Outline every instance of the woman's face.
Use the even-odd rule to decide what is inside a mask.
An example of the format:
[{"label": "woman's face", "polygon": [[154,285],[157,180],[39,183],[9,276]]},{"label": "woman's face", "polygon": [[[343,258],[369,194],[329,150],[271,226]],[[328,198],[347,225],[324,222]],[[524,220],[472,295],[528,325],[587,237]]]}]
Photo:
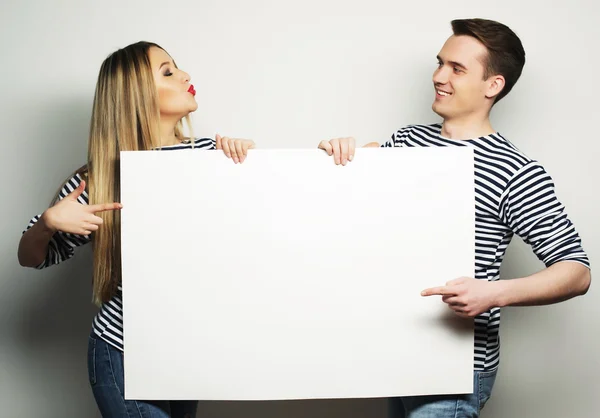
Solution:
[{"label": "woman's face", "polygon": [[158,92],[158,98],[160,113],[161,117],[174,117],[179,119],[196,110],[198,106],[195,97],[195,91],[193,85],[190,84],[190,76],[176,67],[171,57],[163,50],[157,47],[152,47],[148,50],[148,54],[156,87]]}]

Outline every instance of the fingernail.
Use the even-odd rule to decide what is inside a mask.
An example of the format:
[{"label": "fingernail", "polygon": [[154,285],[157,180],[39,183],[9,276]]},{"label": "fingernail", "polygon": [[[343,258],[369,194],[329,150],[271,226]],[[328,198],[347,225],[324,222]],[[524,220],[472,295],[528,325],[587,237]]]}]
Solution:
[{"label": "fingernail", "polygon": [[352,161],[353,157],[351,154],[348,158],[349,161]]}]

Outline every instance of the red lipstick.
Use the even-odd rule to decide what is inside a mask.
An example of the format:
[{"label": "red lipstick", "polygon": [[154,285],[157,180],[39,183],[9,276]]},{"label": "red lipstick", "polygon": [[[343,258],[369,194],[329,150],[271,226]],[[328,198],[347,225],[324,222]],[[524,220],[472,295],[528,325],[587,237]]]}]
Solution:
[{"label": "red lipstick", "polygon": [[189,89],[188,90],[189,94],[190,92],[194,97],[196,93],[196,92],[193,85],[190,85]]}]

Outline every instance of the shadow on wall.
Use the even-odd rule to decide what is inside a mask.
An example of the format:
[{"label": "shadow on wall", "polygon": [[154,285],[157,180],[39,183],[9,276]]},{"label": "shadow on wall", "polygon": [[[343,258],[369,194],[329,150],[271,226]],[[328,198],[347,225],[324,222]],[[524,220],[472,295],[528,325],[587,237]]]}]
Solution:
[{"label": "shadow on wall", "polygon": [[66,348],[75,340],[85,339],[91,328],[91,321],[97,309],[91,302],[91,247],[77,249],[74,257],[58,266],[53,266],[41,271],[28,273],[26,278],[22,280],[22,286],[19,306],[14,306],[17,311],[13,332],[14,341],[18,342],[19,346],[35,350],[42,350],[49,345],[61,345]]},{"label": "shadow on wall", "polygon": [[90,250],[86,249],[74,259],[43,271],[30,271],[23,268],[22,272],[12,276],[16,283],[12,283],[9,295],[10,304],[3,309],[1,350],[7,362],[0,379],[10,384],[8,392],[2,393],[8,397],[3,403],[3,410],[8,416],[93,417],[97,409],[88,383],[86,358],[88,337],[96,308],[91,304],[90,261]]},{"label": "shadow on wall", "polygon": [[12,335],[21,347],[42,348],[46,345],[63,344],[70,340],[82,338],[73,331],[89,329],[91,324],[90,319],[96,310],[91,303],[91,248],[78,248],[72,260],[38,271],[18,266],[15,255],[21,234],[31,217],[44,211],[63,182],[75,169],[86,162],[88,137],[92,100],[84,97],[67,102],[40,103],[34,113],[45,117],[30,119],[26,126],[33,132],[44,132],[43,138],[32,138],[34,147],[30,147],[27,156],[31,169],[23,180],[25,189],[40,189],[34,206],[13,219],[19,235],[14,238],[14,250],[9,259],[16,264],[17,276],[22,276],[17,281],[19,299],[11,301],[10,306],[18,312],[13,323]]},{"label": "shadow on wall", "polygon": [[3,239],[0,255],[2,270],[0,277],[0,386],[7,389],[2,391],[2,416],[93,417],[96,409],[87,380],[87,338],[96,309],[91,302],[91,247],[77,250],[74,258],[63,263],[40,271],[19,266],[16,254],[19,240],[31,217],[44,211],[61,183],[74,169],[85,162],[91,101],[90,97],[76,97],[68,102],[60,101],[28,104],[27,112],[20,112],[18,99],[14,105],[16,110],[11,116],[14,126],[22,127],[24,135],[13,145],[12,160],[6,160],[15,179],[15,204],[7,208],[9,214],[2,220]]}]

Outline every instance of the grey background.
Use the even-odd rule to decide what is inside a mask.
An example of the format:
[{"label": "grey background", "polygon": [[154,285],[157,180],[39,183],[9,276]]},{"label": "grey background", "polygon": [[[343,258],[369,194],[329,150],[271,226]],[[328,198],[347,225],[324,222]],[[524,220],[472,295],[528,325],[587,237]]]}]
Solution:
[{"label": "grey background", "polygon": [[[496,107],[492,120],[496,128],[525,152],[543,163],[555,179],[557,191],[581,234],[594,267],[600,259],[597,180],[600,176],[596,127],[598,55],[593,52],[600,35],[598,5],[584,0],[557,3],[549,10],[544,2],[507,1],[487,4],[477,1],[403,3],[391,1],[304,1],[302,5],[271,1],[186,1],[170,4],[153,0],[92,3],[69,0],[42,3],[29,0],[0,6],[0,101],[2,205],[0,221],[0,417],[99,417],[87,380],[86,343],[95,309],[91,304],[90,249],[86,247],[67,263],[40,272],[19,267],[15,252],[22,231],[31,217],[45,209],[62,180],[85,160],[89,120],[97,72],[104,57],[116,48],[144,38],[162,44],[193,77],[200,106],[194,117],[194,134],[204,136],[220,134],[253,138],[262,148],[314,147],[320,139],[354,134],[360,143],[385,139],[402,124],[438,121],[430,109],[433,94],[430,82],[436,55],[450,31],[448,21],[458,17],[488,17],[507,23],[521,36],[529,58],[523,75],[513,92]],[[596,416],[596,398],[598,394],[600,302],[594,283],[586,297],[549,307],[503,309],[501,366],[493,396],[484,412],[483,417],[584,418]],[[385,404],[381,399],[242,403],[202,402],[198,417],[383,417]],[[507,279],[533,273],[543,266],[517,238],[510,247],[501,275]]]}]

